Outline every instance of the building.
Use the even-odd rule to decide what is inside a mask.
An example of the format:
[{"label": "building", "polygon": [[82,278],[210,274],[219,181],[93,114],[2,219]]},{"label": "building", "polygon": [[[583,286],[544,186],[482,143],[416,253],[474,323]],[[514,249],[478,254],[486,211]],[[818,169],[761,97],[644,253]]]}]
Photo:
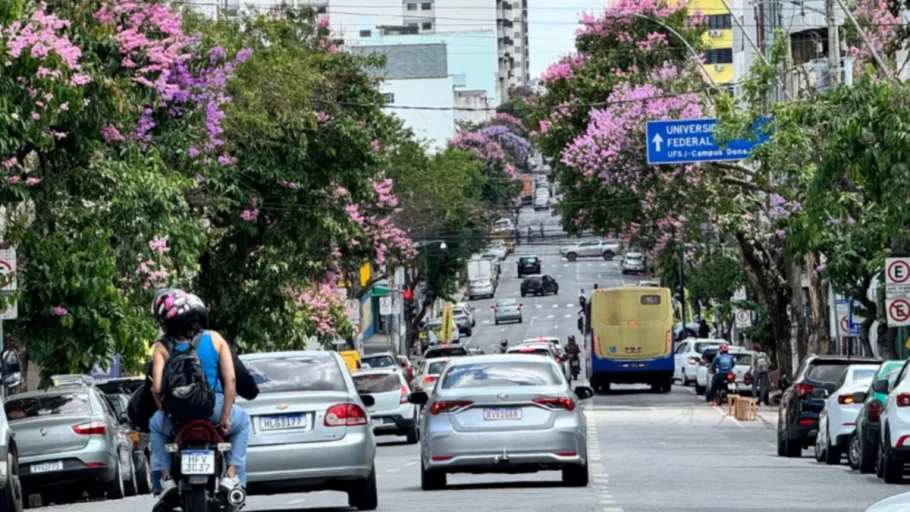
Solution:
[{"label": "building", "polygon": [[[496,105],[507,99],[509,88],[530,84],[527,0],[372,0],[361,2],[346,0],[189,0],[196,10],[212,17],[220,11],[234,14],[247,9],[265,10],[284,3],[302,7],[308,5],[327,15],[333,29],[347,39],[361,42],[371,38],[393,36],[411,36],[433,34],[487,33],[493,36],[495,46],[488,46],[486,42],[460,42],[459,51],[476,57],[488,54],[496,63],[494,92]],[[407,44],[420,44],[428,41],[414,40]],[[455,47],[457,41],[440,41]]]},{"label": "building", "polygon": [[696,10],[707,16],[707,28],[702,38],[708,49],[705,54],[704,64],[707,72],[715,84],[725,84],[730,88],[735,80],[734,65],[733,23],[732,14],[724,4],[724,0],[694,0],[687,5],[691,13]]},{"label": "building", "polygon": [[[418,138],[426,141],[433,152],[444,149],[448,140],[455,136],[455,89],[453,77],[448,74],[446,44],[435,43],[411,45],[400,44],[381,46],[357,46],[350,48],[351,53],[363,55],[380,53],[386,57],[385,68],[369,70],[383,79],[381,90],[386,97],[387,111],[402,119],[406,127],[410,128]],[[396,104],[409,108],[395,108]]]}]

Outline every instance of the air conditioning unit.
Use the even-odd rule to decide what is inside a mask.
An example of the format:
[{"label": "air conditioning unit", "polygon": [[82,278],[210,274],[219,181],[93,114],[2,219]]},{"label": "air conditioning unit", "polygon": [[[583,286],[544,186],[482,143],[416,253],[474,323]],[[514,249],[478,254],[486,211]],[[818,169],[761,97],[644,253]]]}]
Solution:
[{"label": "air conditioning unit", "polygon": [[724,68],[724,64],[723,64],[718,63],[714,64],[714,69],[719,72],[720,70],[721,72]]},{"label": "air conditioning unit", "polygon": [[710,30],[709,32],[709,36],[713,38],[718,38],[722,36],[722,31],[720,30]]}]

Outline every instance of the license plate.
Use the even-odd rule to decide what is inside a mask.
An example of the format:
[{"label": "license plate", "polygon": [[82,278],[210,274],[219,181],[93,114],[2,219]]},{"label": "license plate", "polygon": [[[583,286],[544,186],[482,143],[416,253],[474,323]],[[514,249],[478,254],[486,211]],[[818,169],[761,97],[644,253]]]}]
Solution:
[{"label": "license plate", "polygon": [[383,420],[380,418],[371,418],[370,421],[370,425],[373,426],[383,425]]},{"label": "license plate", "polygon": [[515,420],[519,420],[522,419],[521,409],[517,408],[498,408],[496,409],[484,409],[483,417],[485,421]]},{"label": "license plate", "polygon": [[32,473],[44,473],[54,471],[59,471],[63,469],[63,461],[54,461],[52,462],[46,462],[42,463],[32,464],[30,468]]},{"label": "license plate", "polygon": [[303,429],[307,428],[307,417],[302,414],[291,414],[287,415],[260,416],[259,423],[260,430],[267,431],[298,429]]},{"label": "license plate", "polygon": [[214,451],[208,450],[192,450],[181,452],[181,474],[186,475],[209,475],[214,474],[215,458]]}]

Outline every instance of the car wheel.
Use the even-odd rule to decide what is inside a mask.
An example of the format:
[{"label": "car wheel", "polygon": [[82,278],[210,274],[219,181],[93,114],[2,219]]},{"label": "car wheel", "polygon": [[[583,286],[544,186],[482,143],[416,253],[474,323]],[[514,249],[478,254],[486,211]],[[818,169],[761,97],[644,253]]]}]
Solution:
[{"label": "car wheel", "polygon": [[615,255],[612,251],[604,251],[603,256],[604,260],[608,261],[612,261],[613,260]]},{"label": "car wheel", "polygon": [[695,384],[695,388],[696,394],[700,396],[705,395],[706,391],[706,387],[702,386],[701,386],[696,382]]},{"label": "car wheel", "polygon": [[553,293],[554,295],[558,295],[559,291],[559,287],[558,286],[554,289]]},{"label": "car wheel", "polygon": [[129,497],[138,495],[138,493],[136,473],[133,456],[131,453],[129,467],[127,471],[130,478],[128,482],[124,482],[124,495]]},{"label": "car wheel", "polygon": [[825,461],[826,457],[826,452],[825,448],[821,445],[820,436],[817,436],[816,441],[814,444],[814,457],[817,463],[821,463]]},{"label": "car wheel", "polygon": [[577,254],[575,253],[568,253],[566,256],[566,257],[568,261],[573,262],[577,260]]},{"label": "car wheel", "polygon": [[777,437],[777,455],[781,457],[785,456],[785,443],[781,436],[781,434],[778,430]]},{"label": "car wheel", "polygon": [[136,468],[136,474],[137,490],[140,495],[147,495],[152,493],[152,483],[150,465],[149,459],[145,453],[140,454],[140,462],[139,467]]},{"label": "car wheel", "polygon": [[416,418],[412,425],[407,432],[406,437],[407,435],[407,441],[406,439],[407,444],[414,444],[418,443],[419,439],[419,431]]},{"label": "car wheel", "polygon": [[108,499],[122,499],[125,493],[122,469],[118,454],[115,466],[114,478],[107,484],[106,491],[106,495]]},{"label": "car wheel", "polygon": [[523,317],[520,316],[518,322],[519,323],[523,323]]},{"label": "car wheel", "polygon": [[587,487],[589,480],[589,474],[587,462],[583,465],[574,465],[563,468],[562,473],[562,480],[565,485],[572,487]]},{"label": "car wheel", "polygon": [[443,489],[446,485],[447,476],[445,472],[427,470],[421,462],[421,489],[425,491],[436,490]]},{"label": "car wheel", "polygon": [[683,386],[687,386],[691,383],[687,376],[685,369],[682,369],[681,372],[682,376],[681,381],[681,385]]},{"label": "car wheel", "polygon": [[849,438],[847,451],[849,467],[853,470],[859,470],[860,466],[861,452],[861,445],[860,440],[855,431]]},{"label": "car wheel", "polygon": [[499,325],[499,320],[494,320],[494,324],[497,325]]},{"label": "car wheel", "polygon": [[370,474],[366,480],[357,483],[354,488],[348,491],[348,498],[349,506],[357,508],[357,510],[375,510],[378,506],[378,493],[375,467],[373,467]]},{"label": "car wheel", "polygon": [[842,455],[842,450],[836,445],[832,444],[830,436],[830,433],[826,433],[826,450],[824,456],[824,462],[829,465],[839,465],[841,461]]},{"label": "car wheel", "polygon": [[526,295],[526,294],[523,290],[521,293],[521,297],[525,297]]},{"label": "car wheel", "polygon": [[876,461],[878,450],[876,446],[866,440],[866,436],[857,436],[859,439],[860,450],[859,451],[859,470],[861,474],[870,474],[876,472]]},{"label": "car wheel", "polygon": [[[884,443],[880,441],[880,458],[881,476],[885,483],[894,484],[900,483],[903,479],[903,463],[895,459],[891,453],[889,447]],[[890,438],[890,434],[886,432],[885,439]]]},{"label": "car wheel", "polygon": [[0,510],[15,512],[21,512],[24,508],[24,500],[17,462],[14,458],[12,454],[8,454],[8,462],[10,470],[10,477],[5,487],[0,492]]},{"label": "car wheel", "polygon": [[791,458],[796,458],[801,457],[802,451],[802,446],[799,441],[789,439],[789,434],[785,432],[784,445],[785,456]]}]

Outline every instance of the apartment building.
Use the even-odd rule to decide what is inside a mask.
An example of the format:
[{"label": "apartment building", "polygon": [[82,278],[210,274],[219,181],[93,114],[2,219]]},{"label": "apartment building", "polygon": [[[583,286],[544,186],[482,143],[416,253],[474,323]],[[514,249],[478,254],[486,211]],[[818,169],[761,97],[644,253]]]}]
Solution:
[{"label": "apartment building", "polygon": [[736,78],[734,70],[734,41],[732,13],[727,8],[722,0],[694,0],[688,4],[691,12],[697,10],[707,17],[707,26],[702,38],[708,49],[704,55],[705,59],[704,63],[708,74],[714,83],[731,87]]}]

